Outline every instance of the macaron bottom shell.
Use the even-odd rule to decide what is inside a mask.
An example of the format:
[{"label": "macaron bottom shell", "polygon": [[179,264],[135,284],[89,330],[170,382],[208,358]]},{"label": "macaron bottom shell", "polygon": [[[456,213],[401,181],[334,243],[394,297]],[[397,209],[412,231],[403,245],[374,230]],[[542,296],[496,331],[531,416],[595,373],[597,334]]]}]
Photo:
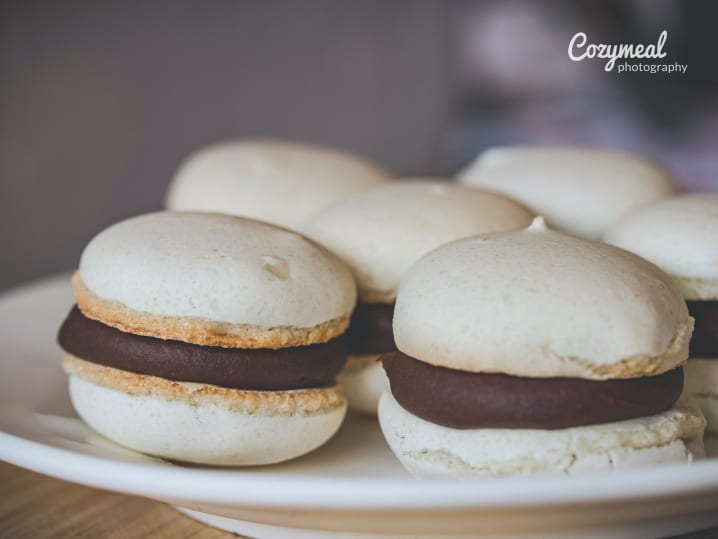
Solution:
[{"label": "macaron bottom shell", "polygon": [[349,356],[346,365],[337,377],[337,381],[343,388],[349,403],[349,409],[355,412],[370,416],[376,416],[379,400],[382,394],[389,389],[389,381],[383,368],[378,360],[379,355],[359,355]]},{"label": "macaron bottom shell", "polygon": [[[96,431],[118,444],[152,456],[191,463],[222,466],[239,466],[271,464],[296,458],[321,446],[335,434],[344,419],[347,406],[339,388],[333,387],[311,392],[339,393],[341,402],[337,406],[309,413],[299,409],[288,413],[283,410],[254,410],[233,408],[231,401],[224,403],[220,400],[198,404],[151,394],[133,394],[93,382],[72,374],[69,380],[70,395],[75,409],[84,421]],[[243,391],[245,395],[254,393],[257,398],[265,397],[261,393],[282,393],[276,392]]]},{"label": "macaron bottom shell", "polygon": [[689,462],[704,455],[703,438],[705,419],[696,402],[688,398],[682,398],[670,409],[657,415],[617,422],[555,430],[527,429],[476,429],[464,430],[447,428],[421,419],[409,413],[387,392],[380,399],[378,414],[381,429],[391,449],[406,469],[416,477],[502,477],[537,474],[573,474],[591,471],[606,471],[671,462]]},{"label": "macaron bottom shell", "polygon": [[718,358],[693,358],[688,361],[684,367],[685,377],[685,393],[692,396],[700,406],[707,420],[706,432],[718,433]]}]

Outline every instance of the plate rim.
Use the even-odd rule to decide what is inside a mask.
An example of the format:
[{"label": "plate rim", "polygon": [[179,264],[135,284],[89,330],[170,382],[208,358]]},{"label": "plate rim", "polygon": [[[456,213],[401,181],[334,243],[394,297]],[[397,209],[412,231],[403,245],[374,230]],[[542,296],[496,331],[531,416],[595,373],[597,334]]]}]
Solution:
[{"label": "plate rim", "polygon": [[[701,460],[690,464],[665,465],[660,467],[661,474],[656,474],[657,467],[622,470],[620,477],[613,473],[589,473],[573,476],[545,476],[457,480],[453,479],[377,478],[319,478],[287,477],[280,473],[259,473],[242,469],[208,469],[158,466],[153,463],[119,461],[111,458],[86,454],[33,441],[0,431],[0,459],[15,465],[65,480],[94,487],[156,498],[235,505],[286,508],[359,509],[372,510],[431,509],[497,509],[626,502],[689,495],[718,494],[718,459]],[[298,497],[295,490],[306,486],[302,491],[302,496]],[[621,489],[615,489],[618,478]]]}]

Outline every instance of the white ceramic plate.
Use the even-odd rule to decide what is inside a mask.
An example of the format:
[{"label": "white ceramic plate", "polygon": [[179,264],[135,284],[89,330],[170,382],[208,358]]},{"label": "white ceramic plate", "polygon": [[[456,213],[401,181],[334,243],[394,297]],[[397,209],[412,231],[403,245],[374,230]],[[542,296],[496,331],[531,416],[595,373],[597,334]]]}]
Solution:
[{"label": "white ceramic plate", "polygon": [[[437,536],[586,537],[659,537],[718,525],[718,458],[713,457],[687,466],[670,465],[611,474],[465,481],[418,481],[404,471],[386,446],[375,421],[352,416],[329,444],[309,455],[286,464],[242,469],[212,469],[178,465],[147,457],[115,445],[89,430],[73,411],[66,388],[66,378],[60,366],[61,352],[55,343],[56,330],[72,304],[68,274],[13,290],[0,296],[0,335],[2,346],[0,368],[0,459],[49,475],[90,486],[152,498],[173,504],[200,520],[253,537],[283,537]],[[709,455],[718,455],[718,440],[708,440]]]}]

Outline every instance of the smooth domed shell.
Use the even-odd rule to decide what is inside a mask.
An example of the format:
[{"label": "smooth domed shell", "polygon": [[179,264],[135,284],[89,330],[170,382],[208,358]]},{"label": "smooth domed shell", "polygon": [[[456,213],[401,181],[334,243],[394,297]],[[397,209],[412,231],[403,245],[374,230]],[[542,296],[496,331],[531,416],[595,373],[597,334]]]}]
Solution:
[{"label": "smooth domed shell", "polygon": [[374,189],[351,197],[320,213],[303,228],[304,232],[339,256],[353,271],[358,283],[360,299],[369,302],[393,302],[401,278],[416,260],[436,247],[460,238],[480,233],[522,229],[530,223],[535,214],[522,205],[502,195],[440,181],[405,180],[391,185]]},{"label": "smooth domed shell", "polygon": [[678,285],[688,299],[703,300],[718,300],[718,194],[693,194],[668,199],[632,212],[606,232],[605,241],[633,252],[655,263],[675,278]]},{"label": "smooth domed shell", "polygon": [[248,217],[296,229],[321,210],[354,193],[380,185],[389,180],[389,173],[378,165],[351,153],[324,147],[280,141],[247,139],[226,141],[202,149],[190,155],[177,172],[168,190],[166,204],[169,209],[217,212]]},{"label": "smooth domed shell", "polygon": [[597,379],[643,376],[663,372],[685,361],[693,324],[682,296],[669,277],[654,265],[633,254],[611,246],[547,230],[538,218],[531,227],[519,232],[481,235],[453,242],[430,253],[417,262],[404,277],[398,293],[393,326],[397,348],[406,354],[434,365],[475,372],[500,372],[518,376],[537,377],[565,376]]},{"label": "smooth domed shell", "polygon": [[89,290],[103,300],[112,300],[139,312],[176,317],[188,317],[226,323],[273,327],[279,326],[310,327],[351,313],[356,297],[355,284],[349,270],[330,253],[297,233],[252,220],[217,214],[181,212],[159,212],[131,218],[109,227],[93,238],[82,253],[79,269],[80,279]]},{"label": "smooth domed shell", "polygon": [[522,146],[493,148],[486,151],[459,174],[460,179],[463,183],[497,191],[517,199],[545,217],[552,227],[577,235],[593,239],[600,239],[608,227],[630,211],[645,204],[673,195],[678,190],[670,173],[656,164],[631,153],[600,148]]}]

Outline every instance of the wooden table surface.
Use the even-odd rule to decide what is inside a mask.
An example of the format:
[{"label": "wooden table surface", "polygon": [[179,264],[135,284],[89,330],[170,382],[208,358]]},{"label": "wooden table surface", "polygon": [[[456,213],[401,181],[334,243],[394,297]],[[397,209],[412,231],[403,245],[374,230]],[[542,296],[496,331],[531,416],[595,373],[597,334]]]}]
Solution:
[{"label": "wooden table surface", "polygon": [[89,539],[118,538],[126,539],[150,537],[160,539],[224,539],[238,537],[232,534],[215,529],[188,518],[167,505],[147,499],[103,491],[58,480],[0,462],[0,538],[14,539],[85,538]]},{"label": "wooden table surface", "polygon": [[[146,538],[161,539],[225,539],[239,537],[210,527],[184,516],[167,505],[151,500],[99,490],[58,480],[0,462],[0,539],[101,539],[105,538],[122,539]],[[680,536],[681,539],[707,539],[718,538],[718,528]]]}]

